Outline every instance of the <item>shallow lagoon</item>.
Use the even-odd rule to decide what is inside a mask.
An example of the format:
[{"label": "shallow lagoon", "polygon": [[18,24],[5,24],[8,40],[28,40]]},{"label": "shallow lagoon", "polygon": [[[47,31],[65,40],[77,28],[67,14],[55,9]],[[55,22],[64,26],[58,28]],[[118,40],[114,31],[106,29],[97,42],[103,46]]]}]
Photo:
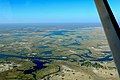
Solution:
[{"label": "shallow lagoon", "polygon": [[52,54],[52,51],[45,51],[43,52],[41,53],[43,54]]},{"label": "shallow lagoon", "polygon": [[47,67],[43,65],[48,62],[42,62],[37,60],[33,60],[33,63],[37,65],[33,67],[33,69],[26,70],[25,69],[24,74],[33,74],[31,73],[41,69],[45,68]]},{"label": "shallow lagoon", "polygon": [[41,34],[39,35],[45,37],[50,36],[48,37],[57,36],[70,36],[65,34],[66,33],[71,31],[67,31],[61,30],[63,31],[49,31],[49,32],[45,34]]},{"label": "shallow lagoon", "polygon": [[38,47],[40,48],[49,48],[49,46],[45,45],[43,46]]}]

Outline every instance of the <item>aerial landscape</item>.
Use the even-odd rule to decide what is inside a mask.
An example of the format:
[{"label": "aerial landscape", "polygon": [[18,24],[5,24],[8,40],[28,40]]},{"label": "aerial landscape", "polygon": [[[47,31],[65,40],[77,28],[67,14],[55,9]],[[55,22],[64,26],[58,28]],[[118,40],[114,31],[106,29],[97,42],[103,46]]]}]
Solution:
[{"label": "aerial landscape", "polygon": [[[95,8],[94,0],[0,0],[0,80],[120,80],[118,75],[116,66],[115,66],[111,51],[102,25],[99,18],[96,7]],[[114,0],[108,0],[112,3],[114,3]],[[112,6],[116,6],[119,2],[115,4]]]},{"label": "aerial landscape", "polygon": [[[105,80],[117,80],[117,73],[116,68],[113,61],[112,55],[110,50],[102,27],[98,24],[80,24],[74,23],[76,24],[1,24],[0,27],[0,79],[3,80],[40,80],[92,80],[101,80],[101,78]],[[8,27],[5,30],[4,27]],[[22,27],[17,27],[20,26]]]}]

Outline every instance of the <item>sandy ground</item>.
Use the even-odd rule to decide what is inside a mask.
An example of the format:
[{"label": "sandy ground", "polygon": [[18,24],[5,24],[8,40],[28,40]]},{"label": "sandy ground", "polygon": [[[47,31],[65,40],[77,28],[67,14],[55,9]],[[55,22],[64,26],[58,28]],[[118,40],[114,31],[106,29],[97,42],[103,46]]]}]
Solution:
[{"label": "sandy ground", "polygon": [[114,69],[111,70],[107,69],[100,69],[102,68],[98,69],[93,68],[93,72],[97,75],[101,77],[103,77],[108,80],[120,80],[120,79],[116,79],[118,78],[117,71]]},{"label": "sandy ground", "polygon": [[94,79],[90,76],[92,75],[86,75],[86,73],[82,72],[78,72],[66,66],[62,66],[63,70],[59,73],[57,74],[59,75],[55,75],[51,77],[51,80],[92,80]]},{"label": "sandy ground", "polygon": [[63,70],[55,74],[50,75],[49,79],[47,80],[120,80],[118,77],[117,73],[115,69],[111,70],[103,69],[99,68],[101,69],[91,68],[91,72],[89,72],[89,69],[85,68],[81,68],[81,71],[79,67],[79,70],[75,70],[65,65],[62,65],[61,67],[62,69]]}]

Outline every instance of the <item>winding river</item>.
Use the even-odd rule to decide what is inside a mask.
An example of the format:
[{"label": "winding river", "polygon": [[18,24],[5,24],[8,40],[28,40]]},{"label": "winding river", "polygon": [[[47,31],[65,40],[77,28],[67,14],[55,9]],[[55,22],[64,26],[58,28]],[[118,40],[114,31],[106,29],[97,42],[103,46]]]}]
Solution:
[{"label": "winding river", "polygon": [[[17,55],[5,54],[0,54],[0,58],[10,58],[14,57],[17,58],[28,59],[32,60],[33,63],[37,65],[33,67],[33,69],[26,70],[25,69],[24,74],[33,74],[31,73],[41,69],[46,68],[46,66],[44,66],[44,64],[50,62],[54,60],[67,60],[65,61],[70,60],[72,62],[77,62],[77,60],[72,58],[64,57],[58,57],[60,56],[56,57],[58,56],[54,57],[40,57],[34,56],[36,57],[24,56]],[[88,50],[88,52],[84,54],[72,54],[68,56],[75,55],[81,58],[82,59],[83,57],[87,58],[91,58],[90,62],[91,61],[102,61],[100,62],[105,61],[112,61],[113,60],[112,55],[105,56],[104,58],[95,58],[88,55],[88,54],[92,54],[91,51]],[[84,62],[86,60],[83,59],[84,60],[79,60],[80,62]],[[42,62],[39,60],[44,60],[47,62]]]}]

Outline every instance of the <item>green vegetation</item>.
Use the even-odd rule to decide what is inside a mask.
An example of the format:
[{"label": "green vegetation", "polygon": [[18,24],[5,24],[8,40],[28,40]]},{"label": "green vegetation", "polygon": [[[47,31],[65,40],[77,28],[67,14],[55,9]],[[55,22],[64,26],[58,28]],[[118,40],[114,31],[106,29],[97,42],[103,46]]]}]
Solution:
[{"label": "green vegetation", "polygon": [[35,80],[32,74],[25,74],[21,73],[20,75],[19,73],[17,79],[19,80],[23,79],[21,80]]},{"label": "green vegetation", "polygon": [[91,61],[88,61],[84,62],[80,65],[82,66],[91,67],[100,68],[104,68],[101,64],[96,62],[95,63],[89,62]]},{"label": "green vegetation", "polygon": [[[14,80],[20,80],[18,79],[22,80],[20,79],[25,80],[34,80],[33,75],[31,74],[25,74],[23,73],[25,69],[26,70],[32,68],[35,64],[32,63],[32,61],[24,59],[11,58],[7,58],[9,59],[6,59],[6,61],[9,61],[22,65],[18,67],[13,67],[15,68],[7,71],[5,71],[0,73],[0,80],[10,80],[8,79],[12,80],[16,79]],[[2,59],[2,61],[3,61],[3,60]]]}]

